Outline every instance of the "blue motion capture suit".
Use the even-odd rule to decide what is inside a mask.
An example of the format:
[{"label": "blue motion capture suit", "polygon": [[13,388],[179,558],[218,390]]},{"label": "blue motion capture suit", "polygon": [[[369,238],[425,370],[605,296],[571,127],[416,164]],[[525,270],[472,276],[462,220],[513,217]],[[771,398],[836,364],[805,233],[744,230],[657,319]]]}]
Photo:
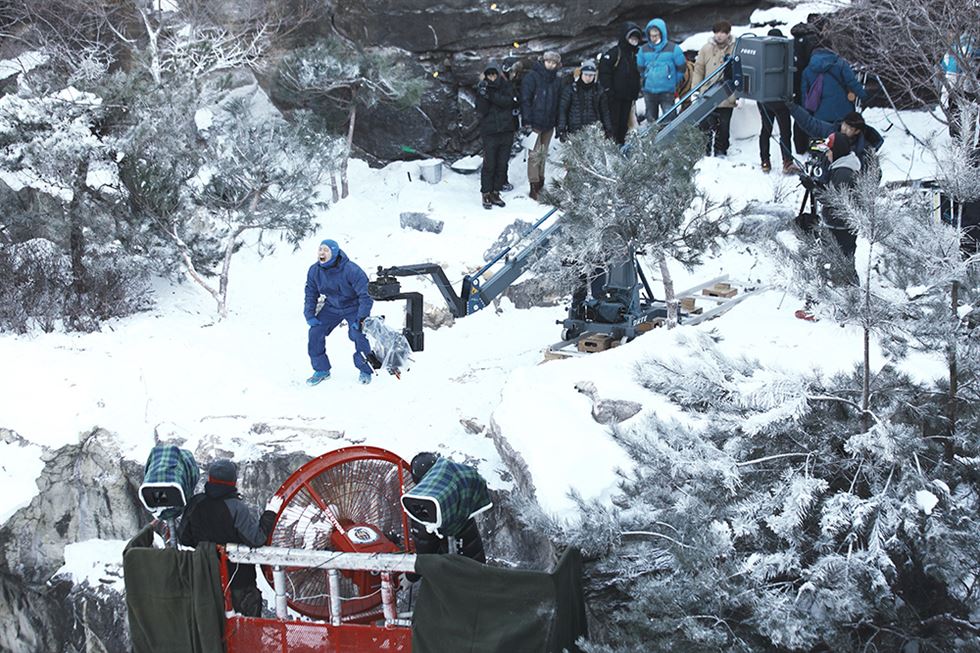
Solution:
[{"label": "blue motion capture suit", "polygon": [[[310,324],[308,350],[314,370],[318,372],[327,372],[332,368],[325,350],[325,338],[343,321],[347,321],[349,338],[355,343],[354,365],[362,372],[372,375],[373,371],[367,359],[371,351],[369,343],[361,329],[361,321],[370,315],[373,301],[368,292],[368,278],[364,271],[347,257],[335,241],[327,239],[320,243],[329,247],[332,253],[331,259],[325,263],[318,262],[311,266],[308,272],[305,290],[304,316]],[[315,312],[319,295],[325,296],[325,302],[319,313]]]}]

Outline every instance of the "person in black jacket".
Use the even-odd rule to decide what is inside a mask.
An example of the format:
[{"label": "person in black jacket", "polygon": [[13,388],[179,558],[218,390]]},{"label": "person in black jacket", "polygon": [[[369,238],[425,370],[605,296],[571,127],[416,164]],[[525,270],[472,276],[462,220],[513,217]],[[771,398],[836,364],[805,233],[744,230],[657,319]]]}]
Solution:
[{"label": "person in black jacket", "polygon": [[481,174],[481,191],[483,208],[488,209],[495,205],[503,208],[505,204],[499,193],[507,182],[507,171],[514,132],[514,119],[513,110],[518,103],[511,85],[501,74],[500,67],[496,62],[491,62],[485,69],[482,80],[477,87],[476,107],[481,117],[480,129],[483,142],[483,162]]},{"label": "person in black jacket", "polygon": [[588,125],[599,122],[608,138],[612,136],[612,126],[606,97],[601,87],[596,83],[597,67],[593,61],[586,61],[581,64],[579,79],[564,87],[559,105],[558,127],[557,127],[559,139],[563,141],[570,134]]},{"label": "person in black jacket", "polygon": [[637,52],[644,37],[641,28],[634,23],[629,22],[625,24],[620,40],[615,46],[602,55],[598,67],[599,84],[605,91],[608,101],[614,140],[620,144],[624,143],[635,101],[640,93],[641,80],[637,64]]},{"label": "person in black jacket", "polygon": [[[217,459],[209,466],[209,477],[203,492],[192,497],[184,511],[178,531],[179,543],[185,546],[195,547],[202,542],[221,544],[236,543],[255,548],[265,545],[274,525],[277,514],[282,505],[282,499],[274,495],[259,518],[245,505],[237,491],[237,467],[231,460]],[[262,608],[262,597],[256,583],[255,565],[229,563],[228,571],[233,608],[243,616],[260,617]]]},{"label": "person in black jacket", "polygon": [[560,80],[556,74],[561,64],[561,58],[558,52],[550,51],[544,54],[542,61],[535,63],[530,71],[523,79],[521,89],[521,111],[525,127],[531,129],[537,136],[535,144],[528,156],[528,176],[531,199],[537,200],[544,185],[547,155],[557,122],[560,93]]}]

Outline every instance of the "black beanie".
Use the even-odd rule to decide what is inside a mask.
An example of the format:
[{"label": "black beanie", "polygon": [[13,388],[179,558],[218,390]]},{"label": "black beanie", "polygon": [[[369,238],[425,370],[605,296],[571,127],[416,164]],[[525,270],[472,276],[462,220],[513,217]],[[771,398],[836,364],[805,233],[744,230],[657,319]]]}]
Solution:
[{"label": "black beanie", "polygon": [[231,486],[235,486],[237,482],[237,466],[231,460],[225,459],[217,459],[210,465],[208,482]]},{"label": "black beanie", "polygon": [[833,157],[835,161],[851,152],[851,142],[847,135],[839,131],[834,133],[827,139],[830,143],[830,151],[833,153]]},{"label": "black beanie", "polygon": [[863,130],[865,126],[865,122],[862,115],[855,111],[850,112],[844,117],[842,122],[854,128]]}]

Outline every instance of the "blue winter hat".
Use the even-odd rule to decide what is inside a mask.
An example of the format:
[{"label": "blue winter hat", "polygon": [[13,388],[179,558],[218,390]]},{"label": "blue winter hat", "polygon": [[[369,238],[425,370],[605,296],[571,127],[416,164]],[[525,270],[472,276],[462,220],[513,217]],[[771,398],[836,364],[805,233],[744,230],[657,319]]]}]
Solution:
[{"label": "blue winter hat", "polygon": [[330,249],[332,253],[332,257],[336,257],[339,252],[339,246],[337,242],[331,239],[323,239],[320,244],[321,246],[325,245]]}]

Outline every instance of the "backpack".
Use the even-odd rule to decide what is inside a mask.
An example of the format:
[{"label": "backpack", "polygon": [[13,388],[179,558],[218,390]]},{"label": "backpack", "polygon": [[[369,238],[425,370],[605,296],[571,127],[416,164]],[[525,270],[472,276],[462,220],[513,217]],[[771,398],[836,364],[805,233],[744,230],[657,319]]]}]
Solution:
[{"label": "backpack", "polygon": [[823,92],[823,86],[825,73],[819,73],[810,87],[804,99],[803,105],[806,110],[812,114],[819,108]]}]

